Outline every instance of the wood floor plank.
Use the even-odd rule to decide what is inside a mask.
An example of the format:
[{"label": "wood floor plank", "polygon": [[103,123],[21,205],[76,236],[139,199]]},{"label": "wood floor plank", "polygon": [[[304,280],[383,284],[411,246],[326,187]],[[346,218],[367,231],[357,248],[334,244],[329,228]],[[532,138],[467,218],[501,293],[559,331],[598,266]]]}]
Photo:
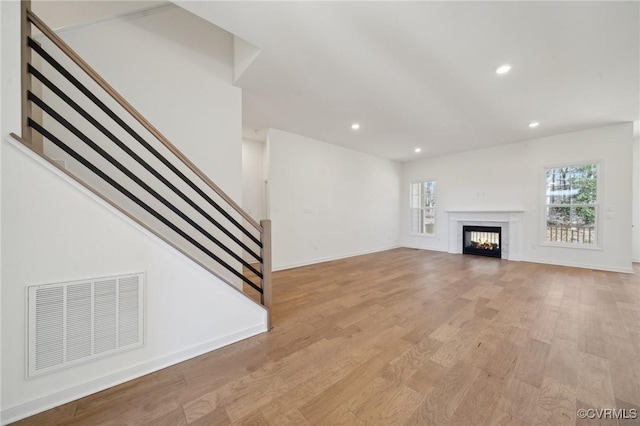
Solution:
[{"label": "wood floor plank", "polygon": [[615,399],[610,374],[609,364],[608,360],[586,353],[580,352],[578,358],[578,399],[582,402],[594,408],[611,408],[615,407]]},{"label": "wood floor plank", "polygon": [[634,347],[636,353],[640,354],[640,333],[630,332],[627,334],[629,335],[629,339],[631,343]]},{"label": "wood floor plank", "polygon": [[514,377],[535,387],[540,387],[544,376],[544,372],[551,345],[531,338],[523,349],[514,370]]},{"label": "wood floor plank", "polygon": [[467,351],[458,356],[459,358],[466,362],[479,368],[482,368],[492,362],[493,358],[492,358],[499,344],[502,340],[502,334],[501,334],[489,328],[479,332],[477,336],[470,345]]},{"label": "wood floor plank", "polygon": [[509,425],[634,424],[577,419],[575,410],[580,407],[639,409],[640,398],[640,294],[640,266],[635,266],[635,274],[621,274],[408,249],[396,249],[273,273],[273,330],[15,423],[18,425],[247,425],[398,425]]},{"label": "wood floor plank", "polygon": [[422,401],[423,396],[403,383],[400,387],[388,388],[385,392],[381,392],[369,399],[363,404],[355,410],[354,414],[366,424],[375,424],[379,425],[388,424],[390,425],[403,424],[416,409]]},{"label": "wood floor plank", "polygon": [[640,357],[639,357],[627,363],[621,364],[614,362],[610,364],[610,368],[611,380],[615,398],[630,404],[640,406]]},{"label": "wood floor plank", "polygon": [[624,339],[628,339],[628,331],[627,331],[619,309],[617,304],[614,303],[609,305],[603,305],[598,307],[598,311],[601,315],[603,322],[601,326],[605,336],[615,336]]},{"label": "wood floor plank", "polygon": [[360,419],[347,408],[343,405],[339,405],[338,407],[329,413],[323,418],[315,424],[319,426],[363,426],[367,424]]},{"label": "wood floor plank", "polygon": [[448,371],[448,369],[429,360],[426,360],[423,368],[418,369],[407,382],[407,385],[422,395],[426,395],[444,376]]},{"label": "wood floor plank", "polygon": [[262,406],[270,402],[287,391],[290,387],[280,377],[268,375],[255,380],[251,380],[246,383],[241,382],[232,386],[225,398],[224,406],[228,416],[233,421],[237,421]]},{"label": "wood floor plank", "polygon": [[517,417],[499,408],[496,408],[492,416],[485,424],[488,426],[529,426],[529,423],[524,421]]},{"label": "wood floor plank", "polygon": [[512,416],[516,417],[525,422],[530,423],[534,420],[536,413],[537,401],[540,393],[540,389],[529,384],[514,378],[509,378],[506,382],[506,384],[502,391],[502,396],[498,403],[498,408]]},{"label": "wood floor plank", "polygon": [[[189,403],[183,406],[183,411],[186,419],[189,424],[200,418],[214,411],[218,407],[217,398],[217,393],[213,393],[215,394],[208,398],[205,397]],[[211,402],[211,398],[215,398],[215,400]]]},{"label": "wood floor plank", "polygon": [[548,377],[545,377],[541,386],[537,404],[537,408],[534,423],[536,424],[573,425],[576,420],[576,391],[575,387]]},{"label": "wood floor plank", "polygon": [[470,348],[478,334],[484,326],[481,321],[476,321],[472,322],[467,322],[453,338],[442,345],[429,359],[446,367],[451,367],[459,360],[461,355],[467,352]]},{"label": "wood floor plank", "polygon": [[186,418],[183,411],[182,407],[179,407],[174,410],[166,414],[161,415],[152,419],[144,424],[146,426],[183,426],[187,424]]},{"label": "wood floor plank", "polygon": [[329,388],[308,403],[302,406],[300,411],[312,424],[324,418],[328,411],[333,411],[347,399],[364,387],[369,382],[381,374],[382,370],[389,362],[389,358],[386,354],[381,356],[375,356],[354,370],[345,378]]},{"label": "wood floor plank", "polygon": [[576,343],[560,339],[554,339],[545,368],[544,375],[558,381],[574,387],[577,385],[577,371],[578,347]]},{"label": "wood floor plank", "polygon": [[454,300],[441,304],[439,303],[435,306],[428,308],[429,315],[426,315],[423,322],[405,336],[404,339],[413,342],[419,342],[429,335],[449,319],[453,315],[468,305],[469,301],[461,298],[455,298]]},{"label": "wood floor plank", "polygon": [[188,421],[188,425],[193,426],[211,426],[209,425],[224,426],[231,425],[231,422],[228,417],[225,410],[222,406],[219,406],[207,414],[189,422]]},{"label": "wood floor plank", "polygon": [[578,343],[579,330],[578,323],[579,325],[578,312],[573,313],[569,311],[565,311],[563,306],[559,314],[554,335],[555,338]]},{"label": "wood floor plank", "polygon": [[542,303],[543,307],[532,327],[529,333],[529,338],[551,344],[554,337],[559,315],[559,310],[555,307]]},{"label": "wood floor plank", "polygon": [[329,387],[341,380],[355,368],[374,356],[378,352],[373,350],[369,349],[362,351],[356,351],[348,357],[343,358],[337,362],[329,369],[325,370],[321,370],[314,376],[308,380],[294,387],[285,393],[271,403],[260,408],[260,410],[270,423],[274,424],[278,424],[278,419],[285,415],[294,408],[297,409],[307,403]]},{"label": "wood floor plank", "polygon": [[458,407],[475,380],[482,372],[475,367],[462,362],[457,362],[449,371],[436,385],[427,395],[424,401],[412,415],[405,424],[417,425],[434,424],[448,424],[452,419]]},{"label": "wood floor plank", "polygon": [[523,347],[527,345],[529,332],[520,328],[516,327],[509,327],[508,330],[506,337],[505,335],[506,340],[516,345]]},{"label": "wood floor plank", "polygon": [[59,424],[74,417],[75,412],[78,400],[73,402],[66,404],[60,406],[31,417],[22,420],[15,423],[24,426],[51,426]]},{"label": "wood floor plank", "polygon": [[600,316],[595,309],[586,309],[582,308],[580,312],[579,331],[579,338],[578,342],[580,351],[594,355],[603,358],[607,358],[606,349],[606,344],[601,325],[602,321]]},{"label": "wood floor plank", "polygon": [[236,426],[270,426],[269,422],[266,419],[260,412],[255,412],[246,416],[239,420],[232,423],[232,425]]},{"label": "wood floor plank", "polygon": [[267,420],[270,425],[289,426],[309,426],[311,425],[297,409],[292,409],[281,415],[273,419],[268,419],[263,413],[263,417]]},{"label": "wood floor plank", "polygon": [[453,424],[482,425],[489,421],[499,401],[504,383],[504,379],[493,376],[489,373],[482,371],[474,382],[457,408],[451,423]]},{"label": "wood floor plank", "polygon": [[635,362],[637,363],[640,358],[633,345],[628,338],[622,338],[612,334],[607,333],[604,337],[605,344],[606,358],[612,363],[616,363],[623,365],[631,366]]},{"label": "wood floor plank", "polygon": [[94,413],[106,406],[111,406],[120,403],[144,405],[148,403],[158,392],[159,387],[163,389],[168,393],[184,388],[186,384],[183,373],[177,368],[164,369],[128,382],[120,386],[114,387],[78,400],[74,416],[82,416],[86,414]]},{"label": "wood floor plank", "polygon": [[450,340],[458,333],[460,329],[449,324],[443,324],[433,331],[429,336],[431,338],[442,342],[446,342]]}]

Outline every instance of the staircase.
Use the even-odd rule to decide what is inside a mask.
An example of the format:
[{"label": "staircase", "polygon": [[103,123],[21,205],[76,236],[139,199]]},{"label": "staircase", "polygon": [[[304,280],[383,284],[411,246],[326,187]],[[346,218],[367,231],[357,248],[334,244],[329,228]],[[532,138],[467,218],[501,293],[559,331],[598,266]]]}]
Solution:
[{"label": "staircase", "polygon": [[[18,55],[3,64],[3,105],[18,106],[18,96],[9,96],[5,70],[10,69],[11,82],[21,80],[22,130],[2,142],[2,359],[2,394],[0,424],[6,424],[109,388],[267,331],[270,327],[271,285],[271,221],[256,221],[209,177],[217,170],[202,158],[189,159],[33,12],[28,1],[2,3],[2,46],[21,44],[21,73],[18,77]],[[32,288],[137,274],[144,277],[138,292],[138,343],[125,350],[87,359],[73,359],[76,330],[98,330],[96,315],[104,312],[90,303],[80,327],[68,291],[60,305],[55,324],[32,321],[36,314],[28,304]],[[62,353],[66,366],[29,376],[32,352],[46,355]],[[198,18],[167,4],[162,11],[142,21],[165,25],[178,17],[186,28]],[[55,335],[56,351],[47,351],[49,333],[40,332],[40,347],[30,344],[38,332],[29,327],[33,324],[63,332]],[[217,101],[220,106],[241,97],[230,81],[214,82],[232,94]],[[216,142],[182,140],[185,150]],[[227,116],[239,121],[238,103],[233,103]],[[216,180],[224,184],[229,170],[238,170],[231,164]],[[86,346],[92,350],[100,346],[92,336]],[[198,75],[208,76],[208,69],[194,68]],[[124,19],[127,29],[137,28],[135,23]],[[11,114],[11,131],[19,129]],[[113,309],[126,314],[125,304]],[[232,143],[226,140],[222,150],[228,150]],[[233,122],[218,132],[227,133]],[[185,134],[202,135],[200,129]],[[168,98],[167,108],[177,105]],[[183,47],[171,45],[175,53]]]},{"label": "staircase", "polygon": [[211,273],[269,310],[271,303],[271,285],[270,220],[257,222],[182,153],[38,17],[31,11],[29,2],[22,2],[22,136],[11,135],[17,140],[94,193],[115,208],[178,250]]}]

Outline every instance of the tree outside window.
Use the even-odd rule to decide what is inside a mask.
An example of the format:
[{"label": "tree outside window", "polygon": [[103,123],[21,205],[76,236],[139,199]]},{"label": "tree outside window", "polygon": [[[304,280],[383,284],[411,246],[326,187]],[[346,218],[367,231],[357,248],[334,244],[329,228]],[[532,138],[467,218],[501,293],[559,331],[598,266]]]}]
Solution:
[{"label": "tree outside window", "polygon": [[552,242],[579,244],[596,244],[597,230],[598,196],[598,164],[584,164],[574,166],[546,168],[546,230],[545,241]]},{"label": "tree outside window", "polygon": [[436,185],[436,181],[425,181],[421,182],[415,182],[410,184],[410,200],[411,222],[411,233],[418,234],[433,235],[435,232],[435,213]]}]

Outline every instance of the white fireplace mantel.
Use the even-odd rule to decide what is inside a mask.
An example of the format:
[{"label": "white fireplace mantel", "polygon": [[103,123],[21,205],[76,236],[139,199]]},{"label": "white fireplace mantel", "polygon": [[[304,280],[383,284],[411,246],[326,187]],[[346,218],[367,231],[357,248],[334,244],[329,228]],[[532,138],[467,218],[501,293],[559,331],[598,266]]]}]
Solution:
[{"label": "white fireplace mantel", "polygon": [[497,226],[501,227],[502,241],[502,258],[504,259],[520,261],[521,255],[521,224],[524,210],[497,210],[493,211],[447,211],[449,218],[449,253],[462,253],[462,226]]}]

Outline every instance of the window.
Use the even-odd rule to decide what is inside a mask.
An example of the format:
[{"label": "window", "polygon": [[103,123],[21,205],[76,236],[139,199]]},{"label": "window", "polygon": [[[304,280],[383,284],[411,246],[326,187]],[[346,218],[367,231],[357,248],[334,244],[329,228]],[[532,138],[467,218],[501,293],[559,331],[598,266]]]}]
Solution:
[{"label": "window", "polygon": [[598,202],[598,164],[585,164],[581,165],[552,168],[546,168],[546,221],[545,242],[593,245],[597,244]]},{"label": "window", "polygon": [[436,181],[426,181],[424,182],[415,182],[410,184],[410,199],[411,221],[411,232],[415,234],[422,234],[433,235],[435,231],[435,197]]}]

